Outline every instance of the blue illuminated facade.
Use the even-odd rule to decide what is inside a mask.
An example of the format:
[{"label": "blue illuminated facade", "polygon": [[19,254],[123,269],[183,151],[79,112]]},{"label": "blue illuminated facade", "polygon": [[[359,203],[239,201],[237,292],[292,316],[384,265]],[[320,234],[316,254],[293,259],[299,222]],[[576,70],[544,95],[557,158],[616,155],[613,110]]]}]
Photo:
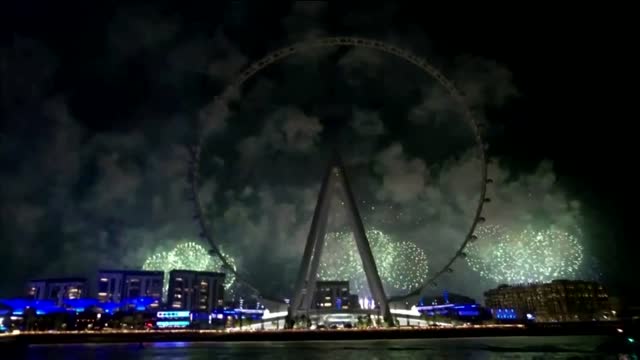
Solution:
[{"label": "blue illuminated facade", "polygon": [[5,305],[0,304],[0,333],[7,331],[8,329],[10,319],[10,315],[11,309],[9,308]]},{"label": "blue illuminated facade", "polygon": [[63,312],[67,310],[63,308],[58,306],[54,300],[43,300],[21,299],[9,299],[5,300],[0,300],[0,303],[8,308],[11,315],[22,316],[27,308],[32,308],[36,310],[36,314],[41,315],[56,312]]},{"label": "blue illuminated facade", "polygon": [[445,304],[441,305],[435,305],[421,306],[417,307],[418,311],[427,316],[441,316],[460,319],[463,320],[468,319],[466,320],[478,319],[484,316],[483,309],[477,304],[463,304],[459,305],[455,304]]},{"label": "blue illuminated facade", "polygon": [[76,299],[67,299],[63,300],[61,305],[58,305],[56,301],[50,300],[14,299],[0,299],[0,304],[6,306],[11,313],[18,316],[23,315],[25,309],[30,308],[36,309],[36,315],[44,315],[63,312],[80,313],[92,308],[100,309],[102,312],[111,314],[121,310],[125,311],[130,310],[141,312],[147,311],[152,309],[152,305],[156,303],[156,299],[151,297],[140,297],[132,299],[126,299],[121,302],[101,302],[97,299],[88,298]]},{"label": "blue illuminated facade", "polygon": [[126,298],[119,303],[121,308],[124,310],[132,310],[140,312],[145,311],[157,310],[160,306],[159,299],[155,296],[142,296],[140,297],[130,298]]},{"label": "blue illuminated facade", "polygon": [[469,297],[449,292],[446,289],[441,296],[429,296],[422,298],[418,304],[417,310],[428,317],[440,316],[467,322],[486,320],[491,318],[490,312],[482,307],[473,299]]},{"label": "blue illuminated facade", "polygon": [[143,297],[134,299],[127,299],[120,303],[110,302],[102,302],[97,299],[75,299],[65,300],[63,306],[57,306],[55,302],[51,300],[9,299],[0,300],[0,331],[6,331],[10,327],[20,329],[24,327],[28,330],[29,313],[37,316],[64,315],[64,321],[77,330],[87,329],[86,324],[90,324],[94,327],[101,326],[98,320],[118,319],[123,322],[122,318],[132,311],[143,312],[145,319],[144,328],[169,329],[193,328],[200,329],[223,328],[228,324],[238,325],[247,320],[255,321],[262,319],[265,310],[259,309],[228,309],[218,308],[211,312],[180,310],[164,310],[158,311],[152,310],[147,306],[154,302],[153,298]]}]

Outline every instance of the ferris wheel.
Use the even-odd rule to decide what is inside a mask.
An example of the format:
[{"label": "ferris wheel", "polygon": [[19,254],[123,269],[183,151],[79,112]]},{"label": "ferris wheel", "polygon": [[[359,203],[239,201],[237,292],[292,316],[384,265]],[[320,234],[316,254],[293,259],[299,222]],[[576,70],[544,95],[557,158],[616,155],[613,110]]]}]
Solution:
[{"label": "ferris wheel", "polygon": [[[465,250],[468,244],[478,239],[474,233],[478,224],[485,221],[482,212],[484,204],[490,201],[486,196],[488,184],[493,181],[487,176],[486,146],[482,137],[482,125],[474,116],[461,91],[456,88],[452,82],[426,60],[413,54],[408,51],[381,41],[356,37],[327,37],[297,43],[278,49],[251,64],[218,96],[214,99],[213,108],[220,109],[241,89],[244,83],[262,70],[294,54],[317,48],[343,47],[366,48],[376,50],[396,56],[416,66],[438,82],[455,101],[462,111],[464,119],[473,132],[474,144],[480,164],[480,169],[478,185],[479,199],[477,203],[470,228],[453,254],[448,257],[448,261],[434,273],[426,279],[424,283],[404,295],[389,299],[389,301],[400,301],[420,295],[426,287],[437,285],[437,280],[445,274],[453,272],[452,265],[458,260],[466,257]],[[264,298],[274,301],[280,301],[269,297],[234,268],[220,250],[214,238],[210,223],[207,219],[203,205],[199,195],[199,181],[202,146],[207,134],[203,133],[199,137],[196,143],[188,149],[190,155],[188,176],[189,190],[189,197],[194,206],[194,218],[198,223],[201,231],[200,235],[211,247],[210,255],[220,258],[224,268],[235,276],[236,281],[250,288]],[[216,117],[221,114],[211,114]]]}]

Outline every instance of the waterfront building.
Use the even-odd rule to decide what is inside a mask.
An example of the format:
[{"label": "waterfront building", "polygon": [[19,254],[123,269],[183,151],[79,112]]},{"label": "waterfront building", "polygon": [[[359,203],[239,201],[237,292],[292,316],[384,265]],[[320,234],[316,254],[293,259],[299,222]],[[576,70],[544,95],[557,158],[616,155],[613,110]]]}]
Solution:
[{"label": "waterfront building", "polygon": [[535,320],[541,322],[608,320],[614,316],[611,307],[606,289],[600,284],[591,281],[555,280],[549,283],[538,283],[508,286],[503,285],[485,292],[485,305],[489,308],[496,319],[520,319]]},{"label": "waterfront building", "polygon": [[462,305],[465,304],[477,304],[476,300],[470,297],[463,295],[455,293],[450,293],[446,290],[440,295],[428,295],[421,298],[418,305],[421,306],[432,306],[450,304]]},{"label": "waterfront building", "polygon": [[640,321],[640,299],[636,296],[623,297],[615,296],[610,296],[609,298],[612,308],[612,312],[615,317],[620,320],[630,321],[636,323]]},{"label": "waterfront building", "polygon": [[164,272],[160,271],[122,270],[99,270],[97,278],[97,290],[98,299],[103,302],[120,302],[129,299],[144,297],[149,297],[154,299],[158,305],[161,300],[162,295]]},{"label": "waterfront building", "polygon": [[211,312],[218,306],[223,306],[224,302],[224,286],[225,274],[216,272],[203,272],[188,270],[172,270],[169,277],[168,306],[172,309],[177,309],[194,311]]},{"label": "waterfront building", "polygon": [[315,302],[315,307],[319,309],[325,308],[344,309],[342,310],[358,308],[358,297],[354,294],[350,294],[348,281],[316,281]]},{"label": "waterfront building", "polygon": [[53,300],[59,303],[67,299],[78,299],[86,296],[86,289],[87,280],[84,278],[74,278],[49,278],[32,280],[27,283],[27,298],[34,300]]},{"label": "waterfront building", "polygon": [[426,305],[415,307],[425,318],[425,319],[438,322],[438,320],[445,322],[455,321],[466,322],[481,322],[492,318],[488,310],[477,304],[472,304],[470,303],[464,304],[446,303],[448,304],[432,305]]},{"label": "waterfront building", "polygon": [[489,311],[477,303],[473,298],[455,293],[451,293],[444,291],[442,295],[426,296],[421,299],[416,309],[425,316],[425,318],[433,321],[446,319],[448,321],[454,320],[464,322],[480,322],[491,319],[491,315]]}]

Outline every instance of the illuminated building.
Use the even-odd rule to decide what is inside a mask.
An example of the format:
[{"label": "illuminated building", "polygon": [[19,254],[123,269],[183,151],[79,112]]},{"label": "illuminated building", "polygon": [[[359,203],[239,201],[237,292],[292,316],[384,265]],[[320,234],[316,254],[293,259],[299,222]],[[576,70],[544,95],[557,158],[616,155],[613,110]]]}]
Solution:
[{"label": "illuminated building", "polygon": [[445,290],[442,295],[430,296],[426,296],[421,299],[418,306],[430,305],[434,305],[455,304],[459,305],[466,304],[477,304],[476,300],[467,296],[461,295],[462,294],[450,293]]},{"label": "illuminated building", "polygon": [[349,281],[317,281],[316,283],[315,302],[316,308],[327,308],[342,309],[357,308],[358,302],[358,296],[350,294],[349,289]]},{"label": "illuminated building", "polygon": [[595,282],[567,280],[555,280],[549,283],[538,283],[512,286],[502,285],[497,288],[485,292],[485,304],[492,312],[496,319],[521,319],[534,320],[542,322],[607,320],[613,316],[607,293],[603,286]]},{"label": "illuminated building", "polygon": [[169,275],[168,298],[168,305],[173,311],[178,309],[196,311],[205,311],[210,312],[218,306],[223,306],[225,274],[216,272],[205,272],[186,270],[172,270]]},{"label": "illuminated building", "polygon": [[473,322],[485,320],[491,318],[490,314],[478,304],[472,304],[468,303],[464,304],[446,303],[448,304],[419,306],[415,308],[427,318],[436,319],[440,317],[468,322]]},{"label": "illuminated building", "polygon": [[27,285],[27,298],[35,300],[55,300],[59,303],[66,299],[76,299],[81,298],[86,295],[86,284],[87,282],[85,278],[50,278],[48,279],[43,279],[31,280]]},{"label": "illuminated building", "polygon": [[451,293],[444,291],[442,295],[436,296],[426,296],[420,300],[419,306],[416,309],[428,318],[435,319],[440,317],[467,322],[473,322],[491,319],[491,316],[486,309],[477,304],[475,300],[469,297],[455,293]]},{"label": "illuminated building", "polygon": [[164,273],[160,271],[117,270],[102,270],[98,272],[97,283],[97,291],[98,299],[103,302],[109,301],[120,302],[126,299],[130,299],[144,297],[150,297],[154,299],[159,303],[162,297],[163,281]]}]

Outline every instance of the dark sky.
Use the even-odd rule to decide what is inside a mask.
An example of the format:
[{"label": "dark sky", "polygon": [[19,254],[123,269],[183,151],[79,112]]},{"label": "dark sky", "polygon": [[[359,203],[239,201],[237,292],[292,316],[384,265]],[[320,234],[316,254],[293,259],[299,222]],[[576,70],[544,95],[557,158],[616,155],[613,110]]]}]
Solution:
[{"label": "dark sky", "polygon": [[[13,295],[29,277],[89,273],[97,267],[139,267],[145,257],[182,239],[197,239],[189,208],[182,196],[184,155],[181,145],[193,140],[193,129],[205,122],[202,111],[240,69],[269,51],[292,42],[327,35],[356,35],[385,40],[428,58],[467,93],[479,116],[486,120],[498,200],[486,218],[502,226],[522,227],[522,219],[577,227],[593,270],[616,292],[633,289],[623,280],[632,269],[633,253],[628,233],[623,232],[623,198],[628,202],[629,136],[624,127],[632,118],[620,113],[626,94],[615,82],[624,74],[621,48],[626,28],[621,18],[594,10],[587,12],[535,9],[463,16],[455,12],[426,11],[410,5],[350,6],[312,2],[270,4],[259,1],[180,5],[162,1],[150,5],[136,2],[108,3],[21,1],[2,3],[0,66],[0,184],[3,257],[0,285],[0,295]],[[428,203],[439,215],[424,228],[387,225],[395,213],[370,212],[370,224],[417,243],[427,252],[434,270],[464,231],[472,195],[464,179],[478,174],[467,166],[468,137],[464,124],[436,84],[399,60],[347,49],[321,53],[302,54],[266,71],[250,82],[230,107],[231,115],[209,139],[203,189],[220,242],[239,258],[245,269],[270,268],[273,272],[246,270],[276,288],[297,265],[297,250],[301,248],[325,150],[338,141],[351,161],[356,183],[362,183],[360,197],[372,203],[405,208],[419,223]],[[450,287],[477,296],[483,290],[469,285],[475,277],[462,265]],[[285,250],[266,259],[258,257],[276,243]],[[437,201],[452,207],[449,221]],[[374,134],[362,129],[367,121],[374,121]],[[430,120],[411,121],[416,112]],[[618,21],[616,26],[604,26],[607,20]],[[425,233],[430,240],[412,240]],[[428,198],[429,188],[440,194]],[[411,199],[414,188],[419,200]]]}]

